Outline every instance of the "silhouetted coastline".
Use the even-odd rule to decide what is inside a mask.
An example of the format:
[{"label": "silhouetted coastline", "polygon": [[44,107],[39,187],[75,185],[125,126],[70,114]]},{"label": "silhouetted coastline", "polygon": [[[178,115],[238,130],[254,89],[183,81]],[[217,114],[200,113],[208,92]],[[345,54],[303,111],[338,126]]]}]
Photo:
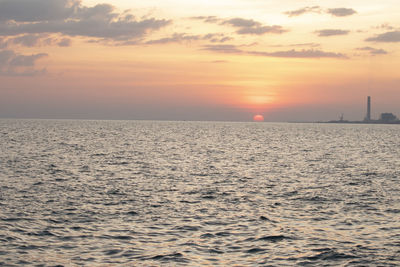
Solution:
[{"label": "silhouetted coastline", "polygon": [[400,124],[400,120],[394,121],[383,121],[379,120],[363,121],[357,121],[339,120],[330,120],[332,121],[320,122],[316,122],[319,123],[326,123],[343,124]]},{"label": "silhouetted coastline", "polygon": [[380,119],[376,120],[371,119],[371,97],[367,95],[367,112],[365,117],[364,120],[360,121],[354,121],[344,120],[343,114],[341,115],[339,120],[334,120],[323,122],[316,122],[319,123],[327,123],[346,124],[400,124],[400,120],[397,117],[397,116],[392,113],[387,112],[383,113],[380,114]]}]

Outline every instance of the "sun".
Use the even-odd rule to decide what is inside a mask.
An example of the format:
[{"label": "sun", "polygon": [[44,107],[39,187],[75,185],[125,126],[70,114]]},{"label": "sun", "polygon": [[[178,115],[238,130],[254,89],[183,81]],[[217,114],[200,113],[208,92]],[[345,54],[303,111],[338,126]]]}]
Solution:
[{"label": "sun", "polygon": [[262,115],[258,114],[253,117],[253,121],[258,122],[263,122],[264,121],[264,117]]}]

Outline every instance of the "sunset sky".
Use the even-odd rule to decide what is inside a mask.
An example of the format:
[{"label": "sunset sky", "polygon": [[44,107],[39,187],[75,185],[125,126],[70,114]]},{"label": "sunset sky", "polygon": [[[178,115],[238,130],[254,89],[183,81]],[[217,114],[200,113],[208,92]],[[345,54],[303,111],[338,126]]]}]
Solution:
[{"label": "sunset sky", "polygon": [[134,119],[251,121],[254,115],[262,114],[266,121],[311,121],[337,119],[343,112],[345,119],[360,120],[364,118],[367,95],[372,96],[372,117],[377,118],[381,112],[392,112],[400,117],[400,6],[398,0],[355,0],[351,1],[333,0],[320,1],[312,0],[212,0],[150,0],[144,1],[110,0],[0,0],[0,118]]}]

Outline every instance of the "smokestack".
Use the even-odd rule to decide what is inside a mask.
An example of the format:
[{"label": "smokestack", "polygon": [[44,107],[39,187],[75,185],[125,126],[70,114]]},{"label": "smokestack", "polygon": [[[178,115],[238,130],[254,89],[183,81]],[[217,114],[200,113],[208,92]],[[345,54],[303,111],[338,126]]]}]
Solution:
[{"label": "smokestack", "polygon": [[371,121],[371,98],[369,95],[367,98],[367,112],[365,120],[367,121]]}]

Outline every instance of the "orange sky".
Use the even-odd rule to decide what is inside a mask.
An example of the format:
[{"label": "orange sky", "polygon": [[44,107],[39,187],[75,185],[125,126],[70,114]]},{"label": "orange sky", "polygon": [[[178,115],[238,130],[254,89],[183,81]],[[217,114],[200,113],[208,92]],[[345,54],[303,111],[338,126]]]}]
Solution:
[{"label": "orange sky", "polygon": [[400,74],[400,56],[399,52],[400,36],[399,8],[396,0],[374,1],[370,0],[340,1],[305,1],[286,0],[274,1],[244,0],[186,1],[176,0],[150,0],[139,3],[123,0],[109,2],[68,0],[0,0],[0,117],[48,118],[128,119],[211,120],[251,121],[255,114],[262,114],[266,121],[310,121],[336,119],[343,113],[346,119],[360,119],[364,118],[366,97],[371,94],[373,103],[373,116],[377,118],[381,112],[392,112],[400,116]]}]

